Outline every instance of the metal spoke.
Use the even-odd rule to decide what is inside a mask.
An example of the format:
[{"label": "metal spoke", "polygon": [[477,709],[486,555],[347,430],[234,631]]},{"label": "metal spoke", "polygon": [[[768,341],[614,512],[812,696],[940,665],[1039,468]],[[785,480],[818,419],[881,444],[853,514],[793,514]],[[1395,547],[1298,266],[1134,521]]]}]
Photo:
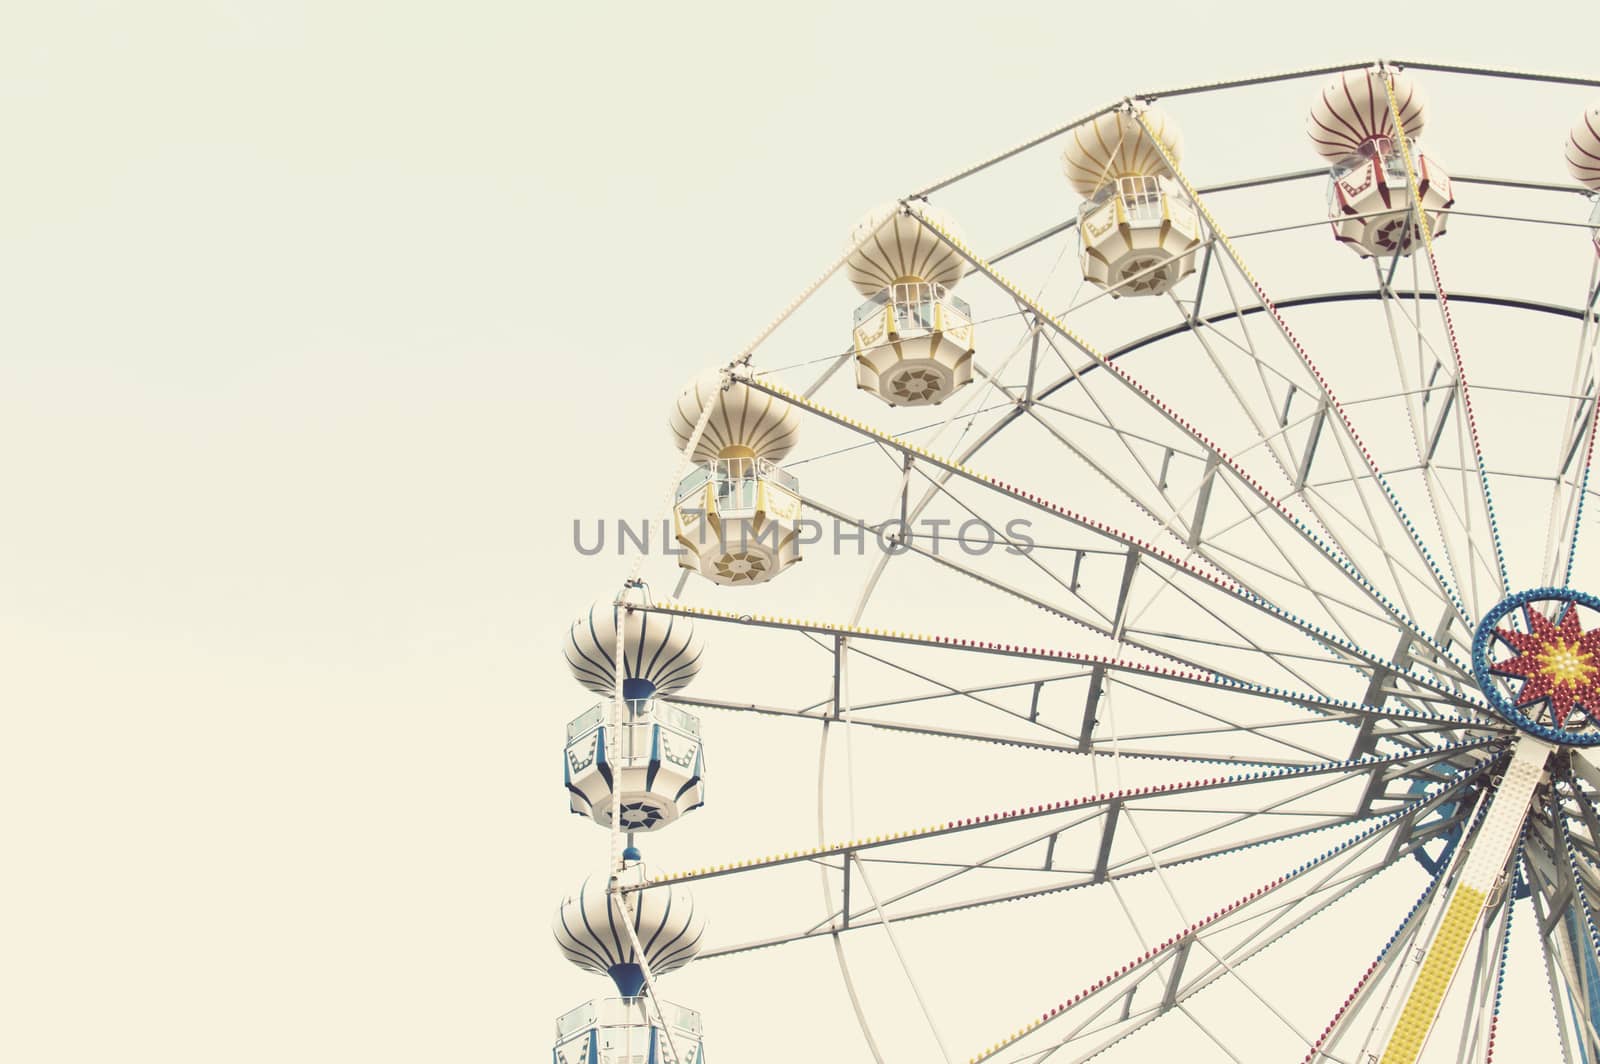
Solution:
[{"label": "metal spoke", "polygon": [[1591,266],[1587,290],[1590,300],[1580,329],[1569,391],[1574,394],[1569,406],[1564,438],[1554,463],[1557,473],[1551,500],[1546,549],[1545,582],[1550,585],[1570,583],[1583,511],[1583,504],[1593,462],[1596,432],[1595,403],[1600,382],[1596,376],[1596,351],[1600,344],[1600,329],[1596,328],[1595,293],[1600,291],[1600,256]]},{"label": "metal spoke", "polygon": [[[1392,667],[1392,663],[1363,650],[1357,644],[1291,614],[1228,578],[1211,573],[1145,541],[1125,534],[1106,524],[1075,513],[1049,501],[899,439],[817,405],[758,377],[745,382],[755,389],[776,395],[863,435],[873,437],[900,452],[1025,505],[1106,538],[1153,561],[1218,588],[1256,610],[1299,630],[1339,654],[1351,655],[1374,666]],[[1452,656],[1449,649],[1409,619],[1389,613],[1397,623],[1403,625],[1417,643],[1424,645],[1432,657],[1453,667],[1458,675],[1465,676],[1468,669]],[[1449,697],[1461,694],[1460,689],[1417,676],[1415,681]]]},{"label": "metal spoke", "polygon": [[[1454,795],[1474,785],[1488,769],[1488,762],[1450,777],[1427,796],[1412,797],[1381,810],[1352,814],[1298,813],[1302,821],[1242,838],[1227,837],[1230,830],[1248,821],[1249,814],[1215,808],[1216,824],[1164,840],[1145,854],[1113,860],[1110,856],[1113,835],[1133,816],[1162,817],[1162,802],[1305,778],[1309,786],[1264,804],[1267,809],[1285,808],[1380,765],[1416,770],[1444,763],[1463,752],[1483,747],[1467,742],[1414,754],[1396,755],[1355,765],[1331,764],[1259,772],[1181,784],[1138,787],[822,847],[659,876],[631,890],[649,890],[669,884],[753,874],[787,865],[897,861],[893,854],[934,839],[1039,821],[1036,831],[968,862],[947,862],[948,868],[885,899],[899,922],[955,913],[1004,902],[1034,899],[1235,854],[1253,848],[1376,820],[1397,839],[1385,861],[1392,862],[1428,840],[1408,837],[1410,826]],[[998,863],[1068,835],[1082,839],[1088,855],[1096,855],[1092,868],[1073,870],[1048,861],[1034,870],[1046,880],[1005,890],[927,902],[915,909],[902,904],[979,870],[1008,870]],[[751,941],[708,948],[701,957],[724,956],[877,926],[874,908],[852,909],[847,895],[839,903],[830,899],[829,913],[817,924]],[[1191,811],[1211,808],[1201,801]]]},{"label": "metal spoke", "polygon": [[[972,1059],[979,1061],[1000,1055],[1044,1027],[1063,1019],[1077,1019],[1077,1023],[1051,1045],[1047,1054],[1011,1060],[1043,1059],[1077,1042],[1093,1039],[1074,1060],[1088,1060],[1171,1008],[1180,996],[1187,997],[1227,974],[1220,960],[1188,977],[1188,984],[1177,989],[1195,946],[1221,931],[1232,930],[1255,919],[1270,919],[1263,929],[1231,948],[1240,962],[1255,955],[1281,937],[1270,930],[1297,905],[1328,891],[1348,893],[1399,859],[1390,852],[1352,873],[1349,869],[1352,861],[1376,846],[1399,819],[1398,814],[1333,847],[1316,858],[1242,896],[1210,916],[1193,923],[1066,1000],[1045,1015]],[[1122,1017],[1100,1027],[1095,1024],[1126,997],[1131,999],[1140,984],[1159,975],[1167,985],[1157,1004],[1136,1013],[1124,1009]],[[1303,893],[1283,900],[1276,895],[1287,888],[1300,888]],[[1437,795],[1414,803],[1419,807],[1442,800],[1447,787]]]},{"label": "metal spoke", "polygon": [[[986,276],[1007,290],[1015,298],[1027,304],[1054,335],[1066,340],[1129,388],[1154,411],[1216,457],[1219,471],[1225,471],[1244,490],[1260,499],[1283,525],[1316,553],[1332,563],[1336,571],[1371,597],[1394,622],[1407,628],[1419,642],[1430,645],[1430,650],[1449,658],[1448,648],[1434,645],[1431,632],[1422,628],[1355,568],[1350,561],[1248,473],[1199,430],[1103,354],[1032,301],[1022,290],[995,270],[960,241],[913,208],[911,213]],[[1133,496],[1132,501],[1148,511],[1148,507]],[[1200,544],[1188,548],[1204,555]],[[1465,608],[1457,603],[1457,610],[1465,618]],[[1120,480],[1116,486],[1126,489]]]},{"label": "metal spoke", "polygon": [[[1031,647],[940,635],[909,633],[833,623],[745,614],[694,607],[678,602],[633,607],[642,612],[693,617],[750,627],[811,633],[831,637],[841,633],[862,641],[946,649],[1005,658],[1066,662],[1111,672],[1118,672],[1236,693],[1247,694],[1313,709],[1364,712],[1367,704],[1250,682],[1210,670],[1191,670],[1121,658],[1041,647]],[[1373,712],[1380,716],[1434,721],[1443,725],[1492,734],[1503,733],[1507,728],[1491,719],[1453,718],[1410,710],[1387,710],[1374,706]],[[1477,708],[1454,693],[1440,690],[1445,704],[1464,709]],[[1418,679],[1419,690],[1432,690],[1432,684]],[[945,689],[953,694],[961,689],[950,685]]]},{"label": "metal spoke", "polygon": [[[1136,112],[1135,116],[1197,208],[1224,254],[1250,284],[1256,297],[1284,340],[1294,352],[1302,368],[1312,376],[1318,393],[1333,414],[1328,423],[1342,432],[1340,438],[1358,454],[1379,488],[1392,515],[1399,524],[1400,530],[1424,563],[1438,590],[1457,610],[1464,622],[1472,620],[1466,607],[1429,553],[1418,532],[1401,507],[1398,497],[1376,464],[1350,418],[1321,371],[1312,360],[1260,283],[1248,269],[1231,240],[1221,229],[1196,187],[1187,177],[1172,154],[1151,129],[1143,113]],[[1352,459],[1342,446],[1339,451],[1347,463]],[[1345,561],[1350,556],[1346,554],[1338,561]]]},{"label": "metal spoke", "polygon": [[1413,216],[1421,233],[1441,317],[1455,364],[1457,390],[1472,454],[1475,460],[1489,534],[1493,545],[1501,592],[1508,592],[1510,583],[1504,549],[1495,515],[1485,462],[1472,402],[1467,372],[1442,281],[1433,242],[1432,224],[1422,205],[1422,199],[1412,158],[1411,147],[1391,78],[1384,80],[1400,156],[1405,164]]}]

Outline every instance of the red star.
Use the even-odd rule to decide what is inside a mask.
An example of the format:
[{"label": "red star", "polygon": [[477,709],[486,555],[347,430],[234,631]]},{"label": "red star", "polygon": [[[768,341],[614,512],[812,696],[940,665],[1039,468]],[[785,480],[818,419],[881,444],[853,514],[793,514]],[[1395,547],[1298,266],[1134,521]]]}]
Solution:
[{"label": "red star", "polygon": [[1519,652],[1518,656],[1491,665],[1494,674],[1520,677],[1524,680],[1516,704],[1519,709],[1544,699],[1549,699],[1555,726],[1561,728],[1577,703],[1593,714],[1600,709],[1600,627],[1584,632],[1579,622],[1577,609],[1569,606],[1557,627],[1534,609],[1525,611],[1532,629],[1528,634],[1498,627],[1495,634]]}]

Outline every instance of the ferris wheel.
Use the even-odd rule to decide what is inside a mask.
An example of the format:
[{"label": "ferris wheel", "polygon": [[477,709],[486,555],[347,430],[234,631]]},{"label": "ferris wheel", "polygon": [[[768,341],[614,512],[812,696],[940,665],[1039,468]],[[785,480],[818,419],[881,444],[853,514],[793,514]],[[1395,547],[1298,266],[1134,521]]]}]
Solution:
[{"label": "ferris wheel", "polygon": [[[1600,102],[1583,105],[1600,80],[1383,61],[1132,95],[866,215],[830,266],[734,359],[698,375],[667,410],[680,461],[669,490],[669,553],[645,543],[628,581],[575,621],[562,649],[575,677],[601,700],[567,726],[563,774],[570,810],[607,830],[611,855],[558,907],[554,934],[567,958],[617,985],[557,1021],[555,1064],[704,1064],[719,1002],[671,1003],[672,971],[801,950],[826,961],[862,1059],[1024,1062],[1151,1059],[1334,1062],[1600,1060],[1600,545],[1592,525],[1600,318]],[[674,868],[671,826],[726,815],[724,859]],[[790,737],[720,778],[706,768],[756,721]],[[795,807],[813,834],[754,840],[755,804]],[[1293,139],[1312,168],[1266,170],[1267,148]],[[785,1025],[785,1045],[804,1045],[811,1020]],[[1435,146],[1488,165],[1447,169]],[[744,1045],[728,1058],[778,1057]]]}]

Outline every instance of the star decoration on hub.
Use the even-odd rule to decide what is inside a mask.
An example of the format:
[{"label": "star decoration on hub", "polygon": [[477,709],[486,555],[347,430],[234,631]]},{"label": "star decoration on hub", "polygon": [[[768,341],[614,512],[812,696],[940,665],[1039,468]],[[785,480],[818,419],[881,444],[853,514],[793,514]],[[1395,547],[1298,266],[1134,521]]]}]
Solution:
[{"label": "star decoration on hub", "polygon": [[1497,627],[1494,634],[1518,652],[1517,656],[1491,665],[1494,674],[1523,678],[1523,683],[1515,704],[1520,709],[1548,698],[1555,727],[1564,727],[1575,707],[1581,707],[1583,717],[1592,717],[1600,707],[1600,627],[1585,632],[1581,627],[1576,608],[1568,607],[1557,625],[1532,608],[1525,611],[1532,631],[1525,633]]}]

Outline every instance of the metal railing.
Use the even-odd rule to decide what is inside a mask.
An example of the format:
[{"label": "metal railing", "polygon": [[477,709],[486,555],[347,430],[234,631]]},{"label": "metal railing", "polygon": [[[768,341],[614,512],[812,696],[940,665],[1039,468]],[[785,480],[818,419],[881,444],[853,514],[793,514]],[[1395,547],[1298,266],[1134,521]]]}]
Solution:
[{"label": "metal railing", "polygon": [[[648,1027],[655,1026],[650,1017],[645,999],[641,997],[596,999],[583,1003],[560,1017],[556,1023],[558,1041],[591,1028]],[[667,1025],[697,1041],[703,1036],[703,1022],[699,1012],[665,1001],[659,1001],[661,1013]]]},{"label": "metal railing", "polygon": [[[700,723],[698,717],[677,706],[651,699],[623,701],[622,713],[625,735],[625,747],[634,729],[645,729],[651,725],[658,725],[689,738],[699,739]],[[567,741],[570,743],[605,724],[610,717],[612,701],[603,701],[594,705],[570,722],[567,728]],[[631,756],[625,749],[625,756]]]},{"label": "metal railing", "polygon": [[1161,221],[1163,217],[1163,189],[1161,179],[1153,176],[1119,178],[1119,192],[1129,221]]},{"label": "metal railing", "polygon": [[[1347,156],[1332,164],[1330,171],[1331,179],[1337,181],[1364,167],[1375,158],[1379,160],[1386,184],[1408,184],[1406,160],[1399,148],[1390,138],[1378,137],[1364,145],[1362,150]],[[1412,165],[1416,166],[1422,156],[1413,143],[1411,149]]]},{"label": "metal railing", "polygon": [[718,458],[697,466],[680,481],[676,499],[680,503],[710,483],[718,511],[755,508],[757,499],[756,485],[762,481],[769,481],[792,493],[798,492],[798,479],[765,458]]},{"label": "metal railing", "polygon": [[1160,176],[1146,175],[1133,175],[1106,182],[1080,209],[1080,219],[1099,210],[1113,199],[1119,200],[1126,221],[1140,223],[1158,223],[1164,220],[1166,212],[1164,202],[1168,197],[1184,197],[1182,190],[1165,184]]},{"label": "metal railing", "polygon": [[599,1001],[590,1001],[580,1005],[558,1018],[556,1025],[558,1039],[564,1039],[577,1032],[598,1025],[599,1013]]},{"label": "metal railing", "polygon": [[949,292],[944,286],[929,282],[903,282],[886,287],[858,307],[855,312],[853,324],[857,327],[883,311],[884,307],[891,307],[899,332],[910,328],[931,331],[939,326],[938,306],[945,303],[967,319],[971,318],[970,307],[965,301]]}]

